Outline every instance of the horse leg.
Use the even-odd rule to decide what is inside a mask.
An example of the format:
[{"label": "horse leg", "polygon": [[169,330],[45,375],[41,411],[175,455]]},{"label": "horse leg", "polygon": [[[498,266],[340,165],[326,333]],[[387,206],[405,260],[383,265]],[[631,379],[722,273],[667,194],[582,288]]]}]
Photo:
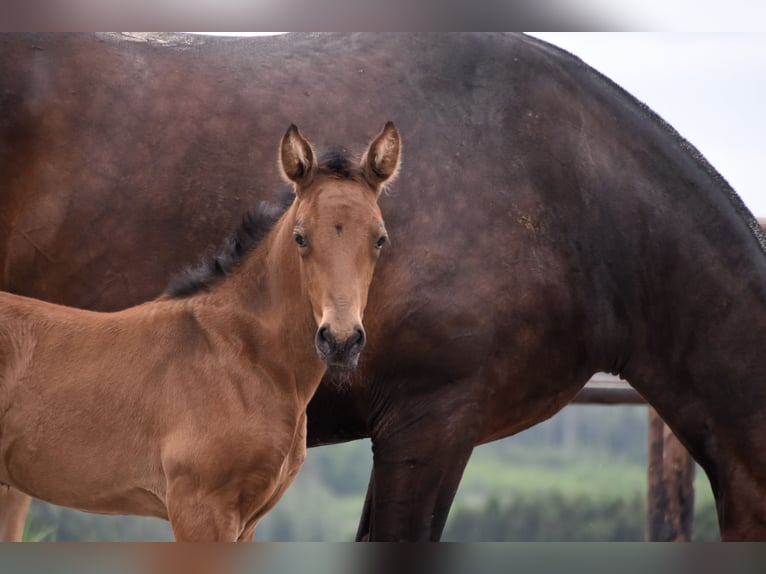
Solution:
[{"label": "horse leg", "polygon": [[253,542],[254,535],[256,526],[257,526],[257,521],[255,521],[246,527],[241,534],[237,540],[237,542]]},{"label": "horse leg", "polygon": [[[684,390],[682,385],[670,385],[671,377],[631,377],[630,381],[648,400],[697,462],[702,466],[710,482],[716,504],[721,536],[723,540],[765,540],[766,536],[766,467],[756,455],[761,449],[761,438],[766,431],[763,424],[743,416],[716,417],[709,406],[725,402],[709,399],[703,400]],[[644,381],[660,381],[666,384],[652,386],[646,385]]]},{"label": "horse leg", "polygon": [[[757,461],[737,454],[734,447],[719,450],[714,457],[706,456],[709,452],[704,452],[703,457],[698,460],[709,477],[716,503],[721,539],[725,541],[766,541],[766,483],[763,472],[758,476]],[[689,451],[695,456],[694,446]]]},{"label": "horse leg", "polygon": [[372,500],[374,488],[374,464],[371,470],[370,477],[363,507],[356,536],[356,542],[369,541],[370,537],[370,527],[372,504]]},{"label": "horse leg", "polygon": [[719,520],[721,539],[725,541],[766,541],[766,506],[763,502],[766,498],[766,485],[757,483],[745,469],[734,468],[729,474],[729,478],[716,495],[716,501]]},{"label": "horse leg", "polygon": [[[193,488],[186,489],[182,486],[176,485],[168,493],[168,515],[177,541],[221,541],[252,542],[256,527],[262,517],[274,507],[292,482],[299,469],[295,468],[277,488],[262,495],[252,495],[248,498],[237,488],[228,489],[220,488],[211,493],[201,492],[198,485]],[[243,500],[247,500],[245,508],[258,510],[243,523],[240,506]]]},{"label": "horse leg", "polygon": [[381,432],[372,432],[374,459],[371,505],[369,513],[369,540],[374,541],[439,541],[455,494],[465,467],[471,455],[478,427],[476,409],[470,402],[455,400],[442,390],[441,395],[407,404],[398,403],[387,413]]},{"label": "horse leg", "polygon": [[372,489],[372,506],[370,516],[369,541],[436,541],[440,540],[456,491],[472,450],[472,443],[465,441],[455,442],[434,440],[418,449],[411,448],[399,441],[385,439],[376,443],[375,480]]},{"label": "horse leg", "polygon": [[22,540],[23,532],[27,514],[31,501],[30,497],[13,488],[0,486],[0,541],[7,542],[14,542]]},{"label": "horse leg", "polygon": [[225,488],[205,489],[197,477],[182,476],[169,483],[166,500],[167,509],[175,540],[181,542],[234,542],[239,539],[242,528],[238,514],[238,507],[239,492]]}]

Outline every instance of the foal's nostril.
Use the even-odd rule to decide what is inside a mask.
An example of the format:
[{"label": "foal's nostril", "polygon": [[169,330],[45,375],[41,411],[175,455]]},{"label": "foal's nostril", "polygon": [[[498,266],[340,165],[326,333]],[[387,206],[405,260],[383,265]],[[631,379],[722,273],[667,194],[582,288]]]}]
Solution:
[{"label": "foal's nostril", "polygon": [[364,330],[362,327],[357,327],[354,332],[349,338],[347,342],[347,347],[351,353],[359,353],[364,346],[366,338]]},{"label": "foal's nostril", "polygon": [[321,354],[328,355],[332,353],[335,346],[335,339],[330,330],[328,325],[324,324],[317,331],[315,339],[315,344],[318,350]]},{"label": "foal's nostril", "polygon": [[356,365],[357,358],[365,344],[366,338],[364,330],[360,325],[354,329],[345,340],[338,341],[330,328],[329,324],[324,324],[316,331],[315,342],[315,346],[322,360],[336,368],[345,368],[349,369]]}]

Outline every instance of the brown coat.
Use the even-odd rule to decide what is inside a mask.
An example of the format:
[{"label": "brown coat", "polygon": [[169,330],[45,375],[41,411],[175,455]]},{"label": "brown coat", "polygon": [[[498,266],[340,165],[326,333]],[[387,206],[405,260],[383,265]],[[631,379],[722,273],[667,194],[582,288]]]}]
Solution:
[{"label": "brown coat", "polygon": [[249,540],[259,519],[278,501],[297,473],[306,453],[306,407],[327,367],[352,369],[365,342],[361,321],[373,269],[386,234],[376,200],[382,185],[395,174],[398,163],[398,133],[388,123],[358,167],[343,175],[318,163],[308,143],[293,126],[283,138],[281,158],[285,175],[295,183],[296,199],[270,232],[222,281],[209,280],[123,311],[108,313],[81,310],[0,292],[0,480],[30,495],[58,504],[93,512],[146,515],[170,519],[177,540]]}]

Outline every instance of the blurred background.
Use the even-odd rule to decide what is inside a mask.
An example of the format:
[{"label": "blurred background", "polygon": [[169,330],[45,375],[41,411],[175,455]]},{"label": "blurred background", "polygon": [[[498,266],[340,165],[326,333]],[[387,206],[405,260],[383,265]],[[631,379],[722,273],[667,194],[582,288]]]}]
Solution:
[{"label": "blurred background", "polygon": [[[582,405],[568,407],[550,420],[516,436],[477,448],[466,470],[445,531],[445,541],[582,541],[643,540],[646,508],[647,408],[643,406],[606,406]],[[756,216],[766,216],[766,197],[762,182],[766,126],[761,104],[766,100],[766,34],[533,33],[577,55],[641,99],[695,145],[738,192]],[[256,540],[353,541],[372,462],[369,440],[351,443],[310,449],[305,465],[292,488],[256,531]],[[106,517],[76,512],[34,501],[27,527],[27,540],[172,540],[171,529],[165,521],[130,517]],[[713,540],[718,536],[713,500],[705,475],[698,469],[696,481],[694,539]]]}]

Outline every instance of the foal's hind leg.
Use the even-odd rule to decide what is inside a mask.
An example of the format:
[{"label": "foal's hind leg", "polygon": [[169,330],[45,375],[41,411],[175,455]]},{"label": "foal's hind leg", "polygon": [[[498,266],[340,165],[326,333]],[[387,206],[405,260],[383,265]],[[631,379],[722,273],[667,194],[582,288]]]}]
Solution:
[{"label": "foal's hind leg", "polygon": [[7,542],[16,542],[22,540],[25,522],[31,499],[30,497],[10,487],[0,486],[0,541]]}]

